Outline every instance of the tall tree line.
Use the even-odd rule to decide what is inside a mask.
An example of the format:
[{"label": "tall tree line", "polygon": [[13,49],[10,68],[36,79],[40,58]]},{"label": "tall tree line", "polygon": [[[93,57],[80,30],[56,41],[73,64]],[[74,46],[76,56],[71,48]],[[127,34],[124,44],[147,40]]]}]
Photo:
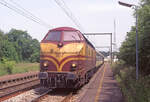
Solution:
[{"label": "tall tree line", "polygon": [[[150,74],[150,0],[141,0],[140,3],[140,5],[137,12],[134,13],[134,17],[136,13],[138,16],[138,35],[139,40],[138,45],[139,43],[139,50],[138,48],[139,54],[139,66],[140,70],[139,72],[144,75],[146,75]],[[134,66],[136,65],[135,60],[136,60],[135,56],[136,40],[135,41],[136,35],[136,28],[134,25],[131,29],[131,31],[127,33],[127,36],[120,49],[119,56],[118,54],[119,59],[123,60],[126,64],[130,66]]]},{"label": "tall tree line", "polygon": [[27,61],[28,62],[39,62],[40,45],[38,40],[34,39],[25,31],[13,29],[12,29],[7,33],[2,32],[4,31],[0,31],[0,59],[1,61],[6,58],[6,59],[11,60],[13,60],[17,62]]}]

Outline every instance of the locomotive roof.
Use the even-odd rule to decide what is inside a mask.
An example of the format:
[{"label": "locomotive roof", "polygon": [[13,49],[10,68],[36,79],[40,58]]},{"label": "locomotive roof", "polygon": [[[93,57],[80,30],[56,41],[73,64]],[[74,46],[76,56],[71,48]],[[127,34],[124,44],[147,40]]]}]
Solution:
[{"label": "locomotive roof", "polygon": [[62,31],[60,30],[69,31],[79,31],[77,29],[70,27],[60,27],[52,29],[49,31],[54,31],[52,30],[57,31]]}]

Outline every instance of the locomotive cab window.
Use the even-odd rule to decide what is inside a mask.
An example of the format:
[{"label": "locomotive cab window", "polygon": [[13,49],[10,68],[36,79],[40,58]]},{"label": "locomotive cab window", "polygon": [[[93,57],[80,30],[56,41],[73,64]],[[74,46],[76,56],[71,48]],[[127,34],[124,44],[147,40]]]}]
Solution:
[{"label": "locomotive cab window", "polygon": [[46,36],[45,40],[50,41],[60,41],[61,39],[61,32],[59,31],[55,31],[51,32],[48,32],[50,33]]},{"label": "locomotive cab window", "polygon": [[80,41],[81,40],[79,34],[77,32],[69,31],[64,31],[64,41]]}]

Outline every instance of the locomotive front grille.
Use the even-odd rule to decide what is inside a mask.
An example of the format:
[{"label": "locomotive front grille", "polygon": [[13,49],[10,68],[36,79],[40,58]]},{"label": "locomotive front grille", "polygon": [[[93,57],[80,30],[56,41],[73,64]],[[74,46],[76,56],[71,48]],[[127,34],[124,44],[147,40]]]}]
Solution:
[{"label": "locomotive front grille", "polygon": [[69,72],[40,72],[39,75],[39,79],[42,81],[40,82],[41,84],[42,85],[46,87],[55,88],[57,87],[58,88],[73,87],[74,85],[74,83],[76,80],[77,79],[76,74]]},{"label": "locomotive front grille", "polygon": [[75,79],[76,77],[77,76],[73,73],[48,73],[48,77],[51,78],[64,79],[66,80],[71,79]]},{"label": "locomotive front grille", "polygon": [[52,79],[56,79],[55,78],[59,80],[71,80],[76,79],[76,75],[73,73],[67,72],[69,73],[57,73],[53,72],[55,73],[47,72],[40,72],[38,76],[40,80],[41,79],[50,79],[48,78]]}]

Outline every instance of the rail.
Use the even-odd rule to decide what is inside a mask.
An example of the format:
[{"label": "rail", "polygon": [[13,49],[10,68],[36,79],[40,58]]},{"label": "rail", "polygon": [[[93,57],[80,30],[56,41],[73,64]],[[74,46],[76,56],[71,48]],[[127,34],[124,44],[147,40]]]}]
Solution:
[{"label": "rail", "polygon": [[64,98],[61,102],[69,102],[71,99],[73,95],[72,91],[69,95]]},{"label": "rail", "polygon": [[47,89],[47,90],[40,95],[39,95],[32,99],[34,100],[30,101],[31,102],[37,102],[43,98],[41,97],[43,97],[48,94],[48,93],[52,91],[52,89]]},{"label": "rail", "polygon": [[40,82],[37,76],[38,76],[38,73],[33,73],[35,74],[31,74],[26,76],[25,75],[22,77],[13,78],[0,81],[0,98],[4,97],[19,91],[32,87],[40,84]]}]

